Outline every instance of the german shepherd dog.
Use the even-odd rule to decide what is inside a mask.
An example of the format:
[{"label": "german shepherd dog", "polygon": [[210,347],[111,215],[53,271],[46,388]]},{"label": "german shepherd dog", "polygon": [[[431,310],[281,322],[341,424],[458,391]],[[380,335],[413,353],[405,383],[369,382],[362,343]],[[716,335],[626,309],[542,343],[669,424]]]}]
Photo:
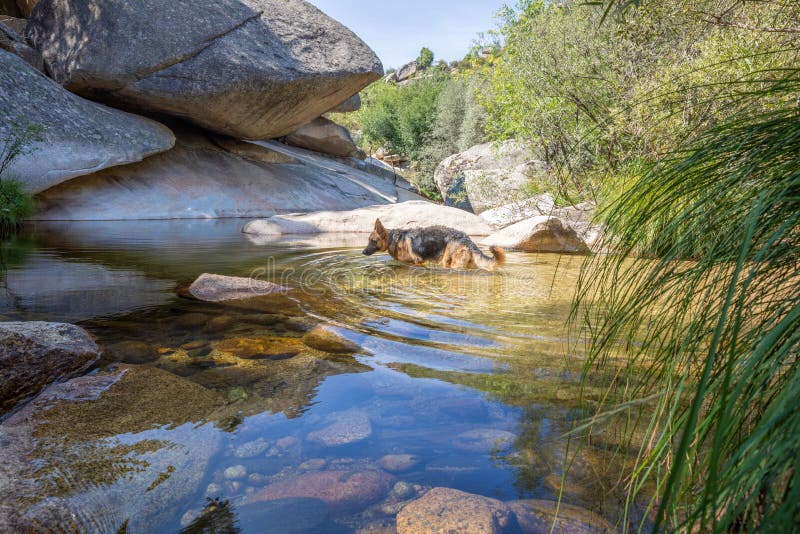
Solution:
[{"label": "german shepherd dog", "polygon": [[388,252],[395,260],[414,265],[421,265],[427,262],[433,262],[447,268],[457,269],[476,268],[492,271],[505,263],[505,252],[499,247],[490,247],[493,258],[487,257],[465,233],[443,226],[436,226],[403,230],[393,229],[385,229],[379,218],[370,236],[367,247],[363,250],[363,254],[369,256],[379,252]]}]

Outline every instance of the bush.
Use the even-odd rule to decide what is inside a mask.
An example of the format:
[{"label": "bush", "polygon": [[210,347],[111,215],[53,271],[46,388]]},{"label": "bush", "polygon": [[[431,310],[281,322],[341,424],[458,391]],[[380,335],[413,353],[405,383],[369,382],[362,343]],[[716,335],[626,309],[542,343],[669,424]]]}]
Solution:
[{"label": "bush", "polygon": [[0,181],[0,235],[7,235],[12,233],[20,227],[25,218],[31,215],[33,211],[33,202],[31,198],[23,189],[20,183],[11,179],[4,179]]},{"label": "bush", "polygon": [[359,116],[364,141],[367,145],[384,146],[392,151],[404,154],[415,160],[420,159],[429,133],[435,119],[439,95],[444,86],[445,80],[441,77],[432,77],[418,80],[403,86],[378,82],[365,91],[365,101]]},{"label": "bush", "polygon": [[33,201],[24,191],[20,183],[5,176],[6,172],[15,159],[34,150],[33,143],[43,140],[44,127],[19,120],[12,121],[5,137],[0,138],[0,236],[7,235],[19,228],[25,218],[33,212]]}]

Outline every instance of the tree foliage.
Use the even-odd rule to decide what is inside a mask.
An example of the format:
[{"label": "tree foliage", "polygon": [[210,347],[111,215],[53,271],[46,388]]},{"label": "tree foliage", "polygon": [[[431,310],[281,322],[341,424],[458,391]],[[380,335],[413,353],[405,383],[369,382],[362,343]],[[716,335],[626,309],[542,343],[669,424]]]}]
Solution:
[{"label": "tree foliage", "polygon": [[428,68],[433,64],[434,58],[434,54],[430,48],[424,47],[421,50],[416,62],[419,69],[424,70]]}]

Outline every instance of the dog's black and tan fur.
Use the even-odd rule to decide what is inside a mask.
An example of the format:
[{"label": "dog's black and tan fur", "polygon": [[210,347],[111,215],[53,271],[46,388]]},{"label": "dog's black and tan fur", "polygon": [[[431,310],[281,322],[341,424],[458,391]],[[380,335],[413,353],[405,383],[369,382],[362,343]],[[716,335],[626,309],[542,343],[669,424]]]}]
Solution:
[{"label": "dog's black and tan fur", "polygon": [[393,229],[385,229],[379,218],[362,254],[371,255],[377,252],[388,252],[395,260],[416,265],[421,265],[427,262],[436,263],[444,267],[455,269],[478,268],[489,271],[493,271],[505,262],[505,252],[498,247],[489,247],[494,258],[486,256],[465,233],[443,226],[436,226],[403,230]]}]

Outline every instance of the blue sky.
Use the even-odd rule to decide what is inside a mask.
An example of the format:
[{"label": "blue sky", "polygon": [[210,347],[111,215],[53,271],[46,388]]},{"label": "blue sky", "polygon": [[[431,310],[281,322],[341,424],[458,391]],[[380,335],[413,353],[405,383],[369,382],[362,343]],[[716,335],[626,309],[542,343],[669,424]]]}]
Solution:
[{"label": "blue sky", "polygon": [[463,58],[479,32],[484,32],[495,27],[494,14],[509,0],[392,0],[381,2],[373,0],[308,0],[330,16],[349,27],[377,52],[387,69],[391,67],[396,68],[407,62],[416,58],[422,46],[427,46],[433,50],[437,59],[453,60]]}]

